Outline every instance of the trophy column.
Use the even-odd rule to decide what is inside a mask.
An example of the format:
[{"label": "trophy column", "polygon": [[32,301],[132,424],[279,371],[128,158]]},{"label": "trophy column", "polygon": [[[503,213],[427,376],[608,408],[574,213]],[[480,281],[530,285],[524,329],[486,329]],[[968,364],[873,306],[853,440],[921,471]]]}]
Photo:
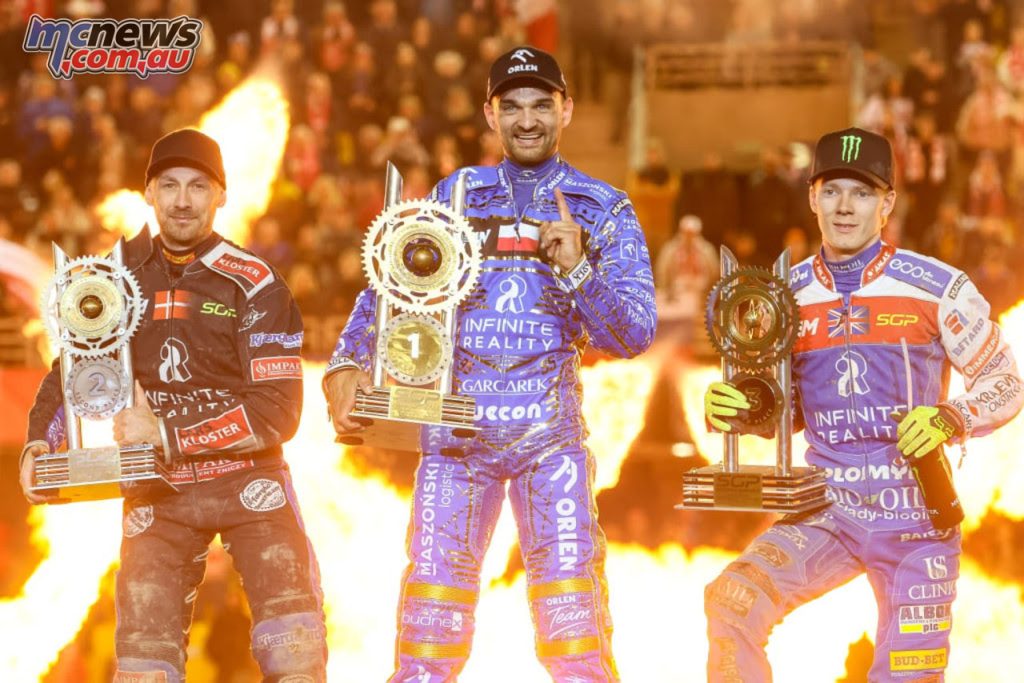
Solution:
[{"label": "trophy column", "polygon": [[171,488],[165,463],[152,444],[139,444],[120,448],[116,445],[83,448],[82,418],[104,421],[134,403],[134,384],[129,341],[140,323],[143,307],[140,287],[124,264],[122,239],[116,245],[110,258],[86,257],[71,259],[57,246],[53,246],[55,274],[45,294],[43,313],[50,339],[59,349],[67,450],[38,456],[34,462],[34,491],[50,493],[53,497],[69,501],[94,500],[120,497],[127,487],[145,483]]},{"label": "trophy column", "polygon": [[[376,309],[377,346],[371,371],[372,391],[358,392],[351,416],[365,425],[363,432],[338,436],[338,441],[352,446],[365,444],[419,453],[431,429],[444,441],[444,431],[458,439],[476,436],[474,399],[452,393],[457,306],[475,287],[480,271],[479,246],[464,215],[465,180],[461,176],[452,191],[452,207],[430,200],[400,201],[402,178],[393,165],[388,163],[386,185],[386,207],[369,228],[363,244],[363,267],[377,298]],[[456,456],[462,452],[453,442],[440,446],[442,452]]]},{"label": "trophy column", "polygon": [[[792,400],[791,351],[798,330],[799,310],[789,286],[790,257],[787,249],[776,261],[771,272],[762,268],[740,267],[730,249],[721,247],[721,277],[709,294],[706,313],[707,329],[713,345],[722,357],[723,378],[746,396],[752,408],[726,420],[734,429],[724,434],[724,455],[722,463],[691,470],[684,474],[682,503],[678,508],[784,512],[801,512],[826,505],[825,471],[814,467],[795,467],[792,463]],[[740,464],[738,435],[742,433],[776,438],[776,465],[768,466]]]}]

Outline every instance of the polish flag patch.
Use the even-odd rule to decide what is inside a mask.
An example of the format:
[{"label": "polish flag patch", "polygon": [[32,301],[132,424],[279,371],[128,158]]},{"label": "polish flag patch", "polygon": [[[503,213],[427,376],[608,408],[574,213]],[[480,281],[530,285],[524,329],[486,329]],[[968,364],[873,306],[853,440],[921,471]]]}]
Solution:
[{"label": "polish flag patch", "polygon": [[513,225],[503,225],[499,227],[497,250],[501,252],[513,252],[536,253],[539,245],[539,226],[526,223],[521,223]]}]

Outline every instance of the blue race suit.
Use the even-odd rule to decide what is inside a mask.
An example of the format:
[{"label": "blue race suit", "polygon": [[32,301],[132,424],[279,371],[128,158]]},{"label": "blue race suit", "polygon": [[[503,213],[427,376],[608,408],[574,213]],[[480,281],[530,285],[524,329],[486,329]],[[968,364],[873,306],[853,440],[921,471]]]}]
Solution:
[{"label": "blue race suit", "polygon": [[[508,483],[527,575],[538,657],[556,681],[618,681],[610,646],[611,629],[603,567],[606,540],[598,524],[593,490],[594,458],[584,444],[587,433],[581,410],[580,359],[587,342],[616,357],[632,357],[649,347],[655,331],[653,281],[647,247],[630,202],[624,194],[558,160],[542,168],[521,208],[517,208],[511,173],[523,173],[505,160],[496,167],[467,167],[466,214],[483,249],[481,280],[458,309],[454,373],[455,392],[474,397],[480,433],[464,457],[446,457],[428,443],[418,466],[408,538],[409,565],[403,578],[395,673],[390,680],[432,683],[455,680],[470,652],[482,562]],[[554,189],[561,188],[575,221],[581,225],[585,259],[568,274],[556,273],[538,251],[540,223],[559,218]],[[367,288],[359,297],[326,372],[351,365],[369,371],[375,343],[375,293]],[[442,180],[434,190],[435,199],[448,203],[455,175]]]},{"label": "blue race suit", "polygon": [[[965,274],[937,260],[879,242],[849,261],[828,264],[820,254],[797,264],[790,277],[802,315],[792,364],[809,446],[806,462],[826,469],[831,506],[823,510],[784,518],[759,537],[708,587],[704,601],[709,622],[709,681],[771,681],[771,671],[763,649],[771,630],[789,611],[866,572],[879,606],[874,662],[869,675],[870,681],[915,680],[941,681],[948,657],[951,613],[959,570],[960,529],[934,530],[926,513],[919,488],[897,447],[896,422],[890,413],[945,402],[961,417],[963,437],[984,435],[1013,418],[1024,400],[1015,360],[997,325],[989,320],[990,306]],[[964,375],[966,392],[946,399],[951,365]]]}]

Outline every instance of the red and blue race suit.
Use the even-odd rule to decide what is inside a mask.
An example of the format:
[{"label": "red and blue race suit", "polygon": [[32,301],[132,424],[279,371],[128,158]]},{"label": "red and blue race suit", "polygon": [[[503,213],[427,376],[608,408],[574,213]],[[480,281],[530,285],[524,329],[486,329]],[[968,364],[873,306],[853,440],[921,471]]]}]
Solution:
[{"label": "red and blue race suit", "polygon": [[[879,616],[870,681],[941,680],[947,662],[960,552],[960,529],[935,530],[928,519],[917,483],[897,447],[895,410],[906,414],[910,406],[952,405],[962,420],[963,439],[986,434],[1013,418],[1024,400],[1015,360],[998,326],[989,319],[990,307],[967,275],[935,259],[878,242],[859,266],[859,285],[845,296],[836,289],[833,271],[820,254],[797,264],[790,277],[802,317],[792,365],[808,442],[807,463],[826,469],[831,505],[825,510],[784,518],[760,537],[706,589],[710,645],[708,673],[710,681],[770,681],[772,675],[763,650],[771,628],[791,610],[866,571],[878,602]],[[951,366],[964,376],[966,392],[946,398]]]},{"label": "red and blue race suit", "polygon": [[[603,567],[606,541],[597,521],[593,487],[594,459],[587,447],[579,372],[582,353],[588,342],[614,357],[632,357],[651,345],[656,321],[651,268],[645,239],[626,195],[583,174],[559,159],[534,187],[531,200],[518,212],[506,165],[467,168],[466,214],[483,249],[481,280],[458,309],[454,373],[455,392],[474,397],[480,433],[463,457],[448,457],[428,443],[418,466],[408,540],[409,564],[403,580],[394,681],[454,681],[470,653],[482,561],[504,499],[506,482],[519,531],[540,660],[556,681],[618,681],[610,646],[611,627]],[[556,273],[538,251],[540,223],[560,219],[554,189],[560,188],[582,233],[585,258],[570,274]],[[369,371],[375,343],[375,293],[368,289],[361,293],[327,369],[328,373],[350,365]],[[435,199],[448,203],[456,175],[443,179],[434,190]]]}]

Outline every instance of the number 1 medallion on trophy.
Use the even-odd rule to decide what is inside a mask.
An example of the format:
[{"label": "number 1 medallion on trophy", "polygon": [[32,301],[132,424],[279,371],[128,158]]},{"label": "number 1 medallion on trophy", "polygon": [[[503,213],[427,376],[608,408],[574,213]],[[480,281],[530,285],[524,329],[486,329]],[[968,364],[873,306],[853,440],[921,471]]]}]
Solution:
[{"label": "number 1 medallion on trophy", "polygon": [[462,216],[464,187],[455,188],[451,207],[427,199],[400,201],[402,178],[393,165],[388,164],[385,209],[369,227],[362,249],[364,271],[376,295],[378,331],[370,391],[359,391],[350,417],[366,426],[361,432],[339,436],[338,441],[351,445],[367,444],[412,452],[420,452],[425,428],[444,428],[455,438],[448,449],[455,455],[457,440],[476,435],[474,399],[452,393],[452,378],[456,309],[475,287],[481,269],[480,247],[467,220]]}]

